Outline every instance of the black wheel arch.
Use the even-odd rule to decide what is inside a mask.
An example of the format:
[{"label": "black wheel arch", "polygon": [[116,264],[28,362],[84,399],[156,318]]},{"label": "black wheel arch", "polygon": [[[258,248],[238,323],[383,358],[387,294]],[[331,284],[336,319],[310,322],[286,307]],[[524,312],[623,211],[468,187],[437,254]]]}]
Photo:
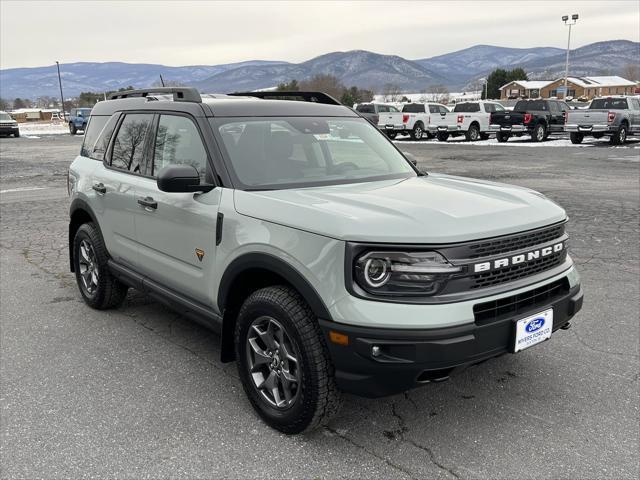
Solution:
[{"label": "black wheel arch", "polygon": [[234,361],[234,333],[236,317],[240,307],[246,298],[256,290],[272,285],[282,285],[289,286],[294,289],[300,294],[310,307],[315,316],[322,319],[331,320],[331,316],[325,304],[316,290],[303,275],[285,261],[271,254],[259,252],[245,254],[233,260],[228,266],[222,276],[218,290],[217,303],[218,308],[223,317],[221,337],[221,360],[225,362]]},{"label": "black wheel arch", "polygon": [[87,202],[79,198],[77,198],[72,201],[69,212],[70,218],[69,222],[68,239],[69,256],[70,266],[70,272],[74,272],[73,243],[76,233],[80,226],[86,223],[92,222],[101,234],[100,227],[95,214]]}]

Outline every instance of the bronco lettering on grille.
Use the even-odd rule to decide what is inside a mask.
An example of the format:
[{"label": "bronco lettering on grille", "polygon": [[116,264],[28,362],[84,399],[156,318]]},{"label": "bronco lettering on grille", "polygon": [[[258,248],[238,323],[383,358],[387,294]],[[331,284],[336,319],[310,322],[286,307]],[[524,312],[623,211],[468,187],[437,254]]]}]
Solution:
[{"label": "bronco lettering on grille", "polygon": [[486,272],[511,266],[534,260],[561,252],[564,248],[564,241],[553,245],[508,257],[501,258],[486,262],[478,263],[473,266],[473,272],[475,273]]}]

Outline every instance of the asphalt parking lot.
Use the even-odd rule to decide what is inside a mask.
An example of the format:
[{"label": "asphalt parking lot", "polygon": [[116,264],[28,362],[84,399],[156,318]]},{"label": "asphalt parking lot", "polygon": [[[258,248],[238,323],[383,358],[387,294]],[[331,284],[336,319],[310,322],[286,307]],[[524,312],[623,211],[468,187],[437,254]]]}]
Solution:
[{"label": "asphalt parking lot", "polygon": [[106,312],[91,311],[81,300],[68,268],[66,171],[83,138],[52,134],[38,138],[0,139],[0,249],[1,253],[0,308],[0,470],[2,478],[114,477],[119,478],[440,478],[445,479],[508,478],[638,479],[639,400],[640,141],[613,149],[604,141],[569,147],[566,140],[534,145],[520,140],[505,145],[398,141],[396,145],[416,156],[423,169],[516,184],[536,189],[565,207],[571,218],[569,228],[571,253],[582,275],[586,303],[568,331],[555,332],[550,341],[529,350],[489,361],[447,381],[384,399],[370,400],[347,396],[341,414],[325,429],[305,436],[286,437],[261,424],[244,395],[233,364],[220,364],[216,336],[133,291],[120,309]]}]

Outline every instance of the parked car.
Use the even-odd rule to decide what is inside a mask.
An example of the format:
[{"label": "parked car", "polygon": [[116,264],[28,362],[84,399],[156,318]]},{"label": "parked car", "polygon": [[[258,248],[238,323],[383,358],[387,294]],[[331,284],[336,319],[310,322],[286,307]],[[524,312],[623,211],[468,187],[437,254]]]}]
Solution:
[{"label": "parked car", "polygon": [[375,125],[386,133],[388,137],[394,139],[396,136],[396,127],[402,127],[400,112],[395,106],[386,104],[374,103],[363,103],[356,106],[356,111],[369,120]]},{"label": "parked car", "polygon": [[414,140],[421,140],[424,138],[433,138],[428,129],[432,120],[451,111],[442,104],[431,102],[419,103],[408,103],[403,105],[401,113],[391,112],[385,119],[385,123],[380,125],[390,138],[395,138],[396,134],[408,135]]},{"label": "parked car", "polygon": [[611,143],[615,145],[624,144],[629,134],[640,134],[640,97],[607,97],[593,99],[588,109],[584,110],[576,110],[569,112],[565,128],[570,133],[571,143],[578,144],[582,142],[585,136],[591,136],[595,138],[609,137]]},{"label": "parked car", "polygon": [[[566,328],[583,303],[579,276],[567,251],[566,212],[554,202],[527,188],[418,171],[378,128],[326,95],[306,91],[316,102],[262,99],[281,92],[249,92],[259,98],[218,95],[202,98],[197,90],[181,87],[120,92],[93,107],[81,151],[69,168],[68,185],[70,197],[69,256],[81,296],[88,306],[100,310],[119,306],[132,286],[220,333],[222,362],[236,360],[240,381],[253,407],[266,423],[289,435],[323,425],[339,408],[339,390],[374,398],[394,394],[422,385],[448,379],[454,372],[503,354],[519,352],[554,337],[553,332]],[[330,135],[339,126],[349,138]]]},{"label": "parked car", "polygon": [[540,142],[546,140],[550,134],[563,134],[566,115],[570,109],[564,101],[536,99],[518,101],[511,112],[496,112],[491,115],[491,121],[490,130],[496,133],[496,137],[499,142],[506,142],[513,135],[520,136],[524,134],[530,134],[533,142]]},{"label": "parked car", "polygon": [[450,136],[453,137],[464,135],[467,141],[485,140],[489,138],[489,121],[490,115],[494,112],[502,112],[506,111],[500,103],[487,101],[467,101],[456,104],[452,112],[442,115],[430,124],[429,129],[432,134],[436,135],[439,141],[446,141]]},{"label": "parked car", "polygon": [[75,135],[79,131],[85,131],[87,124],[89,118],[92,110],[91,108],[71,108],[69,115],[69,130],[71,135]]},{"label": "parked car", "polygon": [[12,135],[16,138],[20,136],[19,127],[17,122],[7,113],[3,111],[0,111],[0,135],[5,135],[7,136]]}]

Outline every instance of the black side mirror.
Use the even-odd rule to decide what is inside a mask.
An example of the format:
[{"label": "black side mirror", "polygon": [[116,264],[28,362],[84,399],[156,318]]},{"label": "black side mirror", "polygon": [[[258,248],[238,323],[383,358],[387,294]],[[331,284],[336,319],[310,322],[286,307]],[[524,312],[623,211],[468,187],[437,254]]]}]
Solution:
[{"label": "black side mirror", "polygon": [[407,160],[408,160],[415,166],[417,166],[417,161],[416,157],[412,154],[408,152],[403,152],[405,151],[401,152]]},{"label": "black side mirror", "polygon": [[201,192],[207,192],[216,187],[210,184],[204,184],[200,183],[200,177],[196,168],[191,165],[177,164],[172,164],[163,168],[158,172],[157,183],[159,190],[166,192],[180,193]]}]

